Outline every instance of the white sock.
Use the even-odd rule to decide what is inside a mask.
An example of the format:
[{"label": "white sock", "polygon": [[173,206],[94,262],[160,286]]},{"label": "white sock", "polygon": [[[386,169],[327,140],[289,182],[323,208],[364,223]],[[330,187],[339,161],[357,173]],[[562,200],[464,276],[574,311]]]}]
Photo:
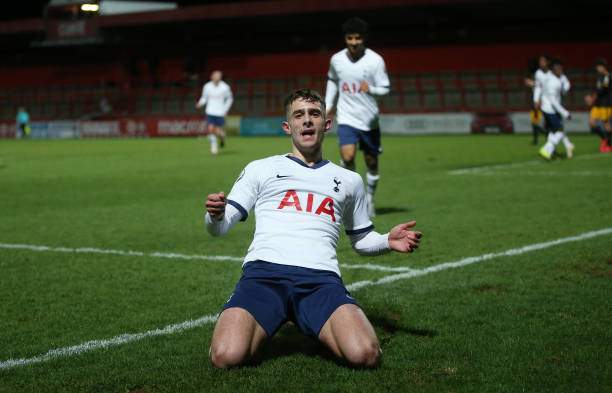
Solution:
[{"label": "white sock", "polygon": [[218,150],[217,140],[217,136],[214,134],[209,134],[208,137],[210,144],[211,148],[211,152],[216,153]]},{"label": "white sock", "polygon": [[372,195],[373,196],[376,190],[378,181],[379,181],[380,176],[378,174],[374,174],[368,171],[366,174],[367,193]]},{"label": "white sock", "polygon": [[573,145],[567,136],[563,133],[562,141],[566,149],[570,149],[574,146]]},{"label": "white sock", "polygon": [[564,132],[560,131],[557,131],[553,133],[553,142],[555,146],[559,144],[563,139],[565,135],[564,136]]},{"label": "white sock", "polygon": [[555,133],[551,132],[548,134],[547,141],[543,147],[543,148],[548,154],[552,155],[554,151],[556,143],[554,142],[555,140],[554,134]]}]

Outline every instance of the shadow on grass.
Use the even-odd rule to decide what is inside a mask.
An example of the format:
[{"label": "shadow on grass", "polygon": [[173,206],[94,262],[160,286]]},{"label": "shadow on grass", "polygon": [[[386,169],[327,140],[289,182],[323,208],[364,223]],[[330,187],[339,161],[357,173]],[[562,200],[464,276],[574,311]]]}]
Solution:
[{"label": "shadow on grass", "polygon": [[[269,360],[282,357],[286,357],[299,354],[311,357],[316,357],[333,362],[340,366],[349,367],[344,361],[338,358],[322,343],[315,338],[306,336],[293,324],[289,323],[282,327],[274,337],[263,344],[260,350],[253,360],[252,365],[258,365]],[[375,312],[367,316],[377,332],[382,348],[397,334],[405,334],[413,336],[433,338],[438,335],[437,331],[428,329],[400,326],[399,317],[378,315]]]},{"label": "shadow on grass", "polygon": [[410,211],[410,209],[399,207],[391,206],[393,207],[377,207],[376,210],[376,214],[379,215],[383,215],[395,213],[408,212]]}]

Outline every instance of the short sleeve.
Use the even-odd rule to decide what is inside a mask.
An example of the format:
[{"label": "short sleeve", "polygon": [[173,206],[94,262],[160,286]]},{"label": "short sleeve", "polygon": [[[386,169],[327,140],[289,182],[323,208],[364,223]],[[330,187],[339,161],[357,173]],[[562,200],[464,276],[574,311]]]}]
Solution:
[{"label": "short sleeve", "polygon": [[257,176],[257,171],[254,164],[250,162],[242,171],[235,182],[227,198],[227,203],[239,210],[242,216],[241,221],[245,221],[248,217],[248,213],[255,205],[259,192],[259,180]]},{"label": "short sleeve", "polygon": [[360,176],[356,175],[356,178],[353,184],[353,189],[346,206],[343,218],[346,234],[351,235],[368,232],[374,229],[374,226],[369,218],[364,184]]},{"label": "short sleeve", "polygon": [[390,87],[390,82],[388,74],[387,75],[386,65],[383,59],[381,58],[380,58],[377,65],[375,72],[374,79],[376,88],[377,87]]}]

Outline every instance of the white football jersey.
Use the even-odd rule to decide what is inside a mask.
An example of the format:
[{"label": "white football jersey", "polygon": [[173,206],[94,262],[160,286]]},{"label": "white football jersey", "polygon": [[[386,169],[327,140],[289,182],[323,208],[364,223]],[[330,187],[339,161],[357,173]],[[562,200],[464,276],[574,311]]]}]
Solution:
[{"label": "white football jersey", "polygon": [[570,89],[570,83],[568,79],[564,74],[558,77],[551,72],[547,74],[543,80],[541,102],[541,108],[542,112],[549,114],[557,113],[566,118],[570,113],[562,106],[562,95],[566,94]]},{"label": "white football jersey", "polygon": [[363,182],[359,174],[345,169],[328,161],[324,160],[310,167],[295,157],[288,155],[278,155],[251,162],[240,174],[227,198],[227,202],[241,212],[243,221],[247,218],[249,210],[254,209],[256,224],[254,237],[243,263],[256,260],[315,269],[332,271],[340,275],[337,258],[336,249],[342,225],[348,234],[354,234],[368,232],[374,228],[368,215]]},{"label": "white football jersey", "polygon": [[222,117],[226,115],[233,101],[233,96],[229,85],[223,81],[221,81],[216,85],[211,80],[203,86],[202,93],[199,103],[202,104],[206,104],[206,108],[205,112],[207,115],[218,116]]},{"label": "white football jersey", "polygon": [[376,99],[371,94],[359,92],[360,81],[366,81],[370,86],[381,87],[389,87],[390,83],[383,58],[375,52],[366,48],[364,54],[358,61],[354,62],[349,58],[348,49],[343,50],[331,56],[328,78],[337,84],[339,92],[337,107],[336,123],[348,125],[363,131],[368,131],[379,127],[379,109]]}]

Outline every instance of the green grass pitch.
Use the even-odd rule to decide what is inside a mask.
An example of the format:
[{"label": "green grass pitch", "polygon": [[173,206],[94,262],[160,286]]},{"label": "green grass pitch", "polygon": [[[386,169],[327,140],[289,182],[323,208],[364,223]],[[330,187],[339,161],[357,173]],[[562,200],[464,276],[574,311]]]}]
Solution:
[{"label": "green grass pitch", "polygon": [[[353,292],[377,330],[384,353],[381,368],[369,371],[349,369],[337,363],[323,347],[288,325],[264,346],[254,365],[226,371],[212,369],[207,357],[212,323],[105,348],[53,357],[37,363],[0,369],[0,392],[507,392],[612,392],[612,233],[599,236],[389,283],[364,287]],[[289,151],[288,138],[232,138],[219,156],[210,156],[206,139],[165,139],[30,141],[0,141],[0,362],[37,357],[50,350],[152,330],[217,313],[240,276],[240,262],[154,257],[153,252],[242,257],[252,238],[253,216],[222,238],[211,238],[202,227],[203,201],[208,193],[228,189],[248,161]],[[612,227],[612,155],[598,155],[595,136],[572,136],[577,148],[575,160],[540,161],[529,136],[485,136],[384,137],[375,225],[381,233],[403,220],[416,219],[424,237],[421,248],[412,255],[389,254],[375,258],[357,256],[343,236],[338,251],[341,264],[366,264],[417,269]],[[397,272],[344,268],[342,277],[347,284],[365,280],[377,280]],[[145,253],[126,255],[68,251],[83,247]],[[66,247],[65,252],[9,248],[13,244]],[[325,140],[325,157],[338,161],[335,137]],[[363,174],[363,160],[359,156],[358,169]]]}]

